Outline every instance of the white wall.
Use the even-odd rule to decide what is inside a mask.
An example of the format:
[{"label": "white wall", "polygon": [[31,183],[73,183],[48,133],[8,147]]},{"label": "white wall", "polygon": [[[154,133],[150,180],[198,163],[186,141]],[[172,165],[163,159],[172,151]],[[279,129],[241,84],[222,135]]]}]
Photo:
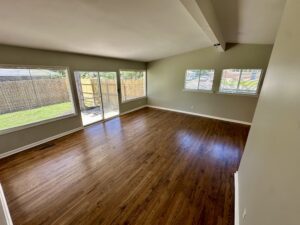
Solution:
[{"label": "white wall", "polygon": [[[300,225],[300,24],[300,0],[288,0],[283,16],[271,57],[265,80],[254,118],[243,158],[242,159],[239,171],[240,211],[240,225]],[[244,209],[248,210],[245,219],[241,218]]]},{"label": "white wall", "polygon": [[11,218],[8,207],[7,206],[7,205],[3,191],[1,184],[0,185],[0,225],[11,225],[13,224]]}]

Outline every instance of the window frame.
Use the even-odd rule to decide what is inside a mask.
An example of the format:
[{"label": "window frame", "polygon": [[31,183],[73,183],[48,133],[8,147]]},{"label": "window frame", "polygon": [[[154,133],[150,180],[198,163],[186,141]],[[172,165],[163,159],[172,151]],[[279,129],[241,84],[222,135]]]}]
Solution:
[{"label": "window frame", "polygon": [[[217,94],[234,95],[247,96],[254,97],[258,97],[260,93],[263,79],[264,77],[264,70],[260,68],[239,68],[241,69],[235,68],[227,68],[227,69],[223,69],[222,72],[219,87]],[[257,86],[256,92],[252,94],[253,93],[239,91],[239,87],[241,78],[243,73],[243,70],[259,70],[261,71],[259,80]],[[222,81],[224,73],[225,70],[236,70],[234,69],[240,70],[240,73],[237,88],[231,90],[235,90],[237,92],[225,92],[221,90]]]},{"label": "window frame", "polygon": [[77,108],[75,102],[72,85],[71,78],[71,74],[70,70],[68,66],[53,66],[33,65],[22,65],[4,64],[0,64],[0,69],[8,68],[9,69],[47,69],[52,70],[50,69],[55,69],[59,70],[60,69],[67,70],[67,75],[69,86],[69,90],[70,100],[72,104],[73,109],[73,113],[67,115],[59,116],[57,117],[44,120],[23,125],[6,129],[2,130],[0,130],[0,135],[2,135],[14,132],[23,130],[28,128],[35,127],[64,119],[72,117],[76,117],[78,114]]},{"label": "window frame", "polygon": [[[119,69],[119,73],[120,89],[120,102],[122,103],[126,103],[139,100],[147,98],[147,69]],[[122,71],[126,71],[145,72],[145,78],[144,85],[145,89],[144,92],[144,96],[138,97],[131,99],[127,100],[123,100],[122,95],[123,97],[122,88],[122,84],[121,73]]]},{"label": "window frame", "polygon": [[[214,89],[215,77],[215,71],[217,70],[213,69],[186,69],[184,79],[184,86],[183,91],[188,92],[197,92],[210,93],[214,93]],[[210,90],[203,89],[199,89],[200,79],[201,75],[199,75],[198,86],[198,88],[196,89],[190,89],[186,88],[186,76],[188,72],[189,71],[193,70],[191,71],[196,70],[200,70],[198,71],[205,70],[211,70],[213,71],[213,75],[212,86]]]}]

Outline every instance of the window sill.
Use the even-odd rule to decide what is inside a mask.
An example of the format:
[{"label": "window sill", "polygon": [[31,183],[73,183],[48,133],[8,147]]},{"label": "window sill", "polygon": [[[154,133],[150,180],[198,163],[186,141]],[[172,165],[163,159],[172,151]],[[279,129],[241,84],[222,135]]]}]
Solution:
[{"label": "window sill", "polygon": [[236,93],[232,93],[220,92],[216,92],[216,94],[223,95],[227,95],[240,96],[247,97],[258,98],[259,96],[259,94],[250,94]]},{"label": "window sill", "polygon": [[122,101],[121,100],[122,105],[123,103],[127,103],[139,100],[145,99],[148,97],[146,96],[142,96],[144,97],[140,97],[128,100]]},{"label": "window sill", "polygon": [[52,122],[64,119],[77,116],[79,114],[75,113],[73,113],[71,114],[62,116],[54,118],[41,121],[24,125],[16,127],[9,128],[4,130],[0,130],[0,135],[2,135],[18,131],[33,127],[35,127],[41,125],[47,124]]},{"label": "window sill", "polygon": [[215,93],[211,90],[198,90],[186,89],[181,90],[184,92],[188,92],[203,93],[212,94]]}]

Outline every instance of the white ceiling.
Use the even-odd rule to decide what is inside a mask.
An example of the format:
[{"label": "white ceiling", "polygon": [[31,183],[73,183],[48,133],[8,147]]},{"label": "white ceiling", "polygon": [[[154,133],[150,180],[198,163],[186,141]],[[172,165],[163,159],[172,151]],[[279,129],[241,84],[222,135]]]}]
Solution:
[{"label": "white ceiling", "polygon": [[227,42],[240,43],[263,44],[272,44],[274,43],[277,31],[286,0],[212,0],[224,37]]},{"label": "white ceiling", "polygon": [[[145,61],[149,61],[177,54],[210,46],[215,43],[210,42],[206,35],[184,7],[179,0],[43,0],[1,0],[0,13],[0,44],[4,44],[36,48],[87,54]],[[213,2],[217,18],[226,41],[241,43],[273,43],[275,38],[285,0],[210,0]]]},{"label": "white ceiling", "polygon": [[138,60],[143,61],[149,61],[205,47],[211,46],[207,38],[204,34],[201,29],[182,5],[179,0],[66,0],[1,0],[0,13],[1,17],[0,22],[0,43],[5,44],[37,48],[105,56]]}]

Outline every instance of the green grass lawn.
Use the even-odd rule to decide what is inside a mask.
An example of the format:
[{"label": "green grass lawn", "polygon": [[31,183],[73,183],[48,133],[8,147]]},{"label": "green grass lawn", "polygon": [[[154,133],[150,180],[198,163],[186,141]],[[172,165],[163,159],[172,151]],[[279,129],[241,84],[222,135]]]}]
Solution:
[{"label": "green grass lawn", "polygon": [[[258,80],[250,80],[248,81],[240,81],[240,88],[245,89],[249,89],[251,87],[257,87],[259,82]],[[223,80],[222,83],[223,86],[227,86],[228,88],[228,86],[234,88],[238,85],[238,81],[234,82],[236,81],[231,81]]]},{"label": "green grass lawn", "polygon": [[45,120],[50,119],[61,116],[71,113],[73,109],[71,101],[66,103],[61,103],[42,107],[29,110],[20,111],[11,113],[1,114],[0,115],[0,130],[8,129],[9,128],[16,127]]}]

